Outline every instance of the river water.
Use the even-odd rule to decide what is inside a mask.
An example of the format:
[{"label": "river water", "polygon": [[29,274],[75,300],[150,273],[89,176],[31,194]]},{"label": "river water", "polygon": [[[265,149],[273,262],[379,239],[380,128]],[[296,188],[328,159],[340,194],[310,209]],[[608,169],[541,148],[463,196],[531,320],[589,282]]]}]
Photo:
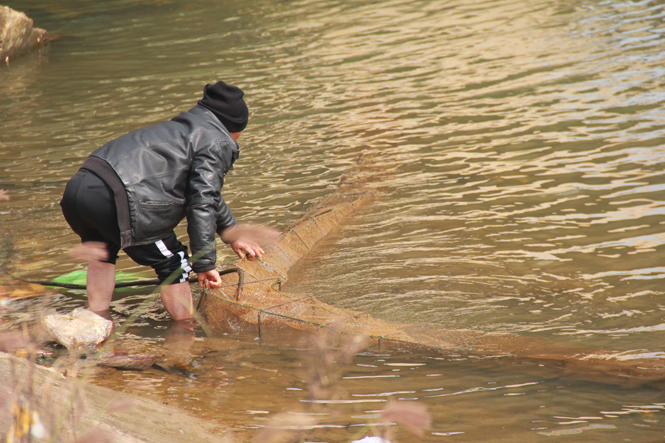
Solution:
[{"label": "river water", "polygon": [[[221,79],[243,87],[251,111],[250,124],[240,140],[242,155],[222,192],[238,219],[284,228],[325,197],[360,155],[367,157],[378,191],[378,198],[292,271],[289,291],[311,293],[324,302],[394,321],[519,334],[658,357],[664,356],[665,228],[665,5],[656,1],[350,1],[222,2],[154,0],[70,1],[60,5],[37,0],[5,2],[29,15],[56,38],[49,49],[0,66],[0,187],[8,190],[12,200],[0,202],[0,225],[16,244],[15,265],[31,278],[50,279],[83,266],[65,253],[78,242],[61,217],[58,204],[64,185],[90,152],[115,136],[168,118],[194,105],[205,84]],[[418,399],[428,405],[435,421],[425,441],[555,441],[578,442],[661,441],[665,436],[664,395],[652,388],[630,388],[522,374],[504,366],[399,352],[360,355],[342,383],[350,398],[376,401],[350,403],[343,418],[317,429],[316,441],[349,441],[356,423],[371,421],[386,399]],[[294,367],[298,354],[291,346],[256,349],[256,343],[240,341],[237,346],[251,350],[228,366],[214,396],[202,379],[130,374],[124,378],[148,377],[164,389],[162,394],[213,420],[218,416],[251,430],[269,416],[307,398]],[[144,317],[146,327],[166,328],[166,318],[158,307]],[[82,293],[56,296],[56,308],[83,305]],[[113,305],[120,315],[138,298],[119,295]],[[139,269],[123,256],[118,268],[134,272]],[[223,366],[223,352],[205,363],[211,368]],[[230,251],[223,250],[220,260],[231,261]],[[255,381],[244,385],[241,372]]]}]

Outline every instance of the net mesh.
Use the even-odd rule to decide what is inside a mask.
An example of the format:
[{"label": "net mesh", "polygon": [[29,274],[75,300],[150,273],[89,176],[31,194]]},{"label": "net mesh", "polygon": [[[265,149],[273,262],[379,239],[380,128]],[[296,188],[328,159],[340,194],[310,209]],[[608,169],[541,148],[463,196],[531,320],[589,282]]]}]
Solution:
[{"label": "net mesh", "polygon": [[515,358],[549,364],[567,373],[585,374],[595,380],[601,380],[604,375],[607,381],[628,380],[635,382],[665,381],[665,361],[660,359],[642,358],[621,359],[619,354],[608,351],[563,344],[544,339],[538,339],[507,334],[487,333],[469,330],[451,330],[430,326],[387,322],[373,317],[367,313],[338,308],[326,304],[307,294],[292,294],[281,292],[281,283],[285,281],[289,268],[311,250],[317,242],[334,230],[350,214],[373,198],[373,193],[368,191],[349,194],[337,194],[329,198],[294,225],[286,229],[274,248],[265,254],[262,259],[249,261],[245,259],[235,262],[238,272],[222,275],[223,287],[205,290],[198,307],[212,329],[231,332],[242,332],[257,335],[264,341],[284,342],[326,328],[345,334],[363,335],[369,339],[369,346],[381,349],[424,348],[450,355],[468,355]]}]

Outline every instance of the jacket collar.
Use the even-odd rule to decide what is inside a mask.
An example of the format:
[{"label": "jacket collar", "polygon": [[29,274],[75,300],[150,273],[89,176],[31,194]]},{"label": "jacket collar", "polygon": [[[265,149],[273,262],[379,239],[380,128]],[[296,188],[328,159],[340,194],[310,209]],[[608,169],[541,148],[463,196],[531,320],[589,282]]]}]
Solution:
[{"label": "jacket collar", "polygon": [[228,130],[211,111],[201,105],[197,105],[187,111],[187,112],[192,114],[204,120],[220,130],[225,133],[229,135],[230,140],[234,142],[238,151],[240,150],[240,146],[231,136]]}]

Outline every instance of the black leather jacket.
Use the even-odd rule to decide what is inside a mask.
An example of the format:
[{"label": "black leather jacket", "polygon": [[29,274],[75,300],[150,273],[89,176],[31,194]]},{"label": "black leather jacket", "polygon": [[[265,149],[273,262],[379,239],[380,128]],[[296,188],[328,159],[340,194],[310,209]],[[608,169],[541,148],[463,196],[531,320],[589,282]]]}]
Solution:
[{"label": "black leather jacket", "polygon": [[188,111],[180,114],[171,120],[137,130],[111,141],[92,153],[81,167],[91,170],[101,177],[114,191],[121,236],[121,248],[151,243],[166,237],[186,216],[192,256],[204,250],[202,256],[191,265],[196,273],[215,269],[216,255],[214,235],[237,223],[233,215],[220,194],[225,175],[232,167],[239,154],[239,147],[226,129],[210,110],[198,105]]}]

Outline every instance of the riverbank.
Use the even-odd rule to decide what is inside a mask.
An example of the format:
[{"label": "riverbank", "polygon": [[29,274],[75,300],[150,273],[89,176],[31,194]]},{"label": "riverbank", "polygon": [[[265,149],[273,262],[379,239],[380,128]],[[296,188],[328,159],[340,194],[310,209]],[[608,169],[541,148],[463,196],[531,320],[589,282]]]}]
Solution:
[{"label": "riverbank", "polygon": [[66,378],[57,371],[34,364],[24,359],[0,352],[0,431],[3,436],[7,434],[12,422],[12,403],[22,395],[32,411],[38,411],[41,422],[48,432],[54,432],[65,440],[78,441],[83,435],[96,435],[96,441],[122,443],[151,442],[159,443],[180,442],[184,440],[226,443],[238,441],[224,426],[207,423],[172,407],[150,400],[92,385],[77,379]]}]

